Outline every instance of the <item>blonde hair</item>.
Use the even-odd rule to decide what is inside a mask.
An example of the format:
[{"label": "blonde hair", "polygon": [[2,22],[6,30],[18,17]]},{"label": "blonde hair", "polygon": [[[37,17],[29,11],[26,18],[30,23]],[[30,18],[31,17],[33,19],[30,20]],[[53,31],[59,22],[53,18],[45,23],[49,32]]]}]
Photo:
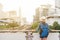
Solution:
[{"label": "blonde hair", "polygon": [[40,19],[40,21],[43,21],[43,19],[47,20],[46,19],[45,15],[44,17],[43,15]]}]

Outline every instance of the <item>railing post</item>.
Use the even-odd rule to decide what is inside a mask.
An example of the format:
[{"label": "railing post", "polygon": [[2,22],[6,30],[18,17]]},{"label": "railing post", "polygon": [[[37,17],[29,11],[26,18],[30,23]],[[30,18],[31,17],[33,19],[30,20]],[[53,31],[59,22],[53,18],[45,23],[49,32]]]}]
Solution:
[{"label": "railing post", "polygon": [[60,32],[59,34],[59,40],[60,40]]}]

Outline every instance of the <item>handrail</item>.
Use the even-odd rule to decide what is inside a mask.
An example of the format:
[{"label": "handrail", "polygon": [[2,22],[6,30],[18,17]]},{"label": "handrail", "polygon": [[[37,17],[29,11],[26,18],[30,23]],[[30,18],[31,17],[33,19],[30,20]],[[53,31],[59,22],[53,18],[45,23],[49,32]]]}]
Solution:
[{"label": "handrail", "polygon": [[[0,30],[1,31],[22,31],[20,32],[29,31],[36,31],[34,30]],[[60,31],[60,30],[50,30],[53,31]]]},{"label": "handrail", "polygon": [[60,30],[50,30],[53,32],[60,32]]},{"label": "handrail", "polygon": [[0,32],[13,32],[11,31],[15,32],[13,31],[18,32],[34,32],[36,30],[0,30]]},{"label": "handrail", "polygon": [[[35,30],[0,30],[0,32],[35,32]],[[60,30],[50,30],[53,32],[60,32]]]}]

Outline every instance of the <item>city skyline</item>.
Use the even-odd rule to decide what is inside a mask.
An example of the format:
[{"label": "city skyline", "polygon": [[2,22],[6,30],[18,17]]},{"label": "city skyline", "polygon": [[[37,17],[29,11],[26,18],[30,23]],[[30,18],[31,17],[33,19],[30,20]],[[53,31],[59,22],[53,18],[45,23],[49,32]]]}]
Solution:
[{"label": "city skyline", "polygon": [[29,23],[33,21],[33,15],[35,14],[35,10],[38,6],[39,8],[41,4],[42,5],[51,4],[52,6],[53,7],[54,7],[55,1],[53,0],[54,1],[50,0],[0,0],[0,2],[3,6],[3,11],[7,12],[5,11],[16,10],[17,11],[17,15],[19,15],[19,7],[21,10],[22,17],[26,17],[26,18]]}]

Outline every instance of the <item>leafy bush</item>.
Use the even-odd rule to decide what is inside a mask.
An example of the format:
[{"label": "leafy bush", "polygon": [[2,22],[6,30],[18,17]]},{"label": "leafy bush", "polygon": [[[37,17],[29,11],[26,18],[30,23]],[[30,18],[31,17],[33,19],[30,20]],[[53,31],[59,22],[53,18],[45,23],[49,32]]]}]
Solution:
[{"label": "leafy bush", "polygon": [[11,22],[13,23],[10,23],[6,26],[9,28],[13,28],[14,30],[14,27],[18,27],[20,25],[16,22]]},{"label": "leafy bush", "polygon": [[50,24],[50,29],[59,30],[60,30],[60,23],[59,25],[57,21],[55,21],[52,26]]},{"label": "leafy bush", "polygon": [[39,23],[38,22],[34,22],[32,25],[31,29],[36,29],[36,27],[37,27]]}]

